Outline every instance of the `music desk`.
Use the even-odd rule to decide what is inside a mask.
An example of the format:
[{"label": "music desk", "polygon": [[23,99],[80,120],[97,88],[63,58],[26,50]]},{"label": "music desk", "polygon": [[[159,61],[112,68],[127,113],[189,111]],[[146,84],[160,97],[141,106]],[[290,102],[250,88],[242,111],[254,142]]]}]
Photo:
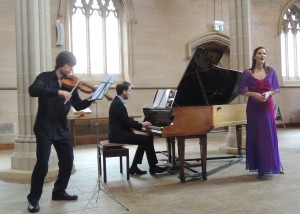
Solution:
[{"label": "music desk", "polygon": [[[89,116],[80,116],[78,117],[69,117],[68,119],[71,132],[73,147],[77,146],[79,142],[85,142],[81,144],[85,144],[92,143],[97,143],[97,140],[104,140],[108,139],[108,123],[109,118],[107,117],[102,117],[98,118]],[[83,125],[90,127],[89,130],[90,133],[81,134],[79,130],[77,129],[81,126],[85,126]],[[142,116],[133,115],[128,117],[130,118],[139,118]]]}]

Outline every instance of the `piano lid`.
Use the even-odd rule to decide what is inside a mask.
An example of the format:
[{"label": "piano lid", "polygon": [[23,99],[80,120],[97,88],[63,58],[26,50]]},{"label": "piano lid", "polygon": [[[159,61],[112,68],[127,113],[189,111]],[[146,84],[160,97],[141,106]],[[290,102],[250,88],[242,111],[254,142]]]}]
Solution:
[{"label": "piano lid", "polygon": [[227,69],[217,66],[218,62],[221,58],[219,53],[216,53],[217,58],[208,57],[208,50],[198,47],[195,52],[179,84],[177,88],[177,93],[172,107],[191,106],[195,106],[228,104],[237,97],[238,93],[238,85],[242,74],[238,71]]}]

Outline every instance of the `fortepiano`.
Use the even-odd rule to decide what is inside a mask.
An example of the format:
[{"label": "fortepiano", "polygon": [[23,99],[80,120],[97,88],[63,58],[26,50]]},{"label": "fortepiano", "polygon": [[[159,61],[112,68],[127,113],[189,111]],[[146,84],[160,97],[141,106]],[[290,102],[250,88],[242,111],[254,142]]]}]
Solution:
[{"label": "fortepiano", "polygon": [[[175,166],[175,140],[177,140],[180,172],[179,178],[183,184],[187,177],[198,177],[207,180],[208,172],[206,171],[207,161],[207,133],[214,129],[222,127],[235,126],[237,133],[237,139],[238,155],[241,156],[241,149],[242,125],[246,124],[246,104],[230,104],[238,95],[238,87],[241,76],[241,72],[223,68],[217,65],[222,55],[213,51],[198,47],[195,51],[181,80],[176,90],[171,93],[173,97],[167,94],[165,98],[160,91],[158,100],[163,100],[167,104],[164,108],[159,104],[158,106],[143,108],[145,120],[152,122],[153,126],[148,128],[145,132],[167,139],[169,161]],[[202,172],[188,176],[185,172],[185,140],[191,138],[200,138],[200,156]],[[158,91],[155,97],[155,102],[157,102]]]}]

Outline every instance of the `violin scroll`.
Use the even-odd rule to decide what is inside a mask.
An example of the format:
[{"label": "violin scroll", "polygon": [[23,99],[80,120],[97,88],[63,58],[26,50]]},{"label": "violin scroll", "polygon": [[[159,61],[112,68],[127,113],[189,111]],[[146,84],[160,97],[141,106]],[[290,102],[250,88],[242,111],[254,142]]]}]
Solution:
[{"label": "violin scroll", "polygon": [[106,94],[104,95],[105,97],[108,101],[112,101],[113,99],[110,95]]}]

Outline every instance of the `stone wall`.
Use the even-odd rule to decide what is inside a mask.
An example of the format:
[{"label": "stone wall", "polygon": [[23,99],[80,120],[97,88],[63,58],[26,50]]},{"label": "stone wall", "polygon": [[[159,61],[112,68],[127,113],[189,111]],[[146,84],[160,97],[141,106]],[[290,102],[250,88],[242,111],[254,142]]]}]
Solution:
[{"label": "stone wall", "polygon": [[[228,8],[228,1],[222,1],[222,8],[220,1],[202,0],[131,0],[137,22],[132,28],[133,50],[133,92],[128,104],[129,115],[143,115],[142,108],[151,105],[156,88],[176,88],[188,63],[187,43],[195,38],[203,36],[213,32],[214,19],[224,19],[224,30],[222,34],[230,36]],[[0,57],[1,63],[0,68],[0,143],[7,142],[13,142],[18,133],[18,115],[16,67],[15,6],[15,1],[9,0],[1,0],[0,9]],[[251,0],[251,49],[261,45],[266,47],[268,52],[268,64],[276,69],[280,77],[280,42],[278,32],[278,21],[281,10],[287,4],[288,0]],[[280,95],[276,95],[275,102],[279,104],[286,123],[300,123],[300,101],[294,97],[300,92],[300,87],[286,87],[282,86]],[[57,53],[65,49],[67,45],[55,46],[55,24],[59,0],[51,0],[51,6],[52,54],[53,62]],[[104,117],[108,115],[109,101],[98,101],[97,107],[99,115]],[[62,18],[64,18],[66,9],[66,0],[63,0],[61,8]],[[95,115],[96,105],[92,105],[92,110]],[[112,88],[109,93],[114,97],[115,93]],[[88,97],[84,93],[81,97]]]},{"label": "stone wall", "polygon": [[7,0],[1,0],[0,9],[0,62],[1,60],[0,69],[0,134],[0,143],[13,142],[17,132],[18,116],[17,110],[18,108],[16,86],[17,88],[16,69],[16,48],[15,25],[15,1]]}]

